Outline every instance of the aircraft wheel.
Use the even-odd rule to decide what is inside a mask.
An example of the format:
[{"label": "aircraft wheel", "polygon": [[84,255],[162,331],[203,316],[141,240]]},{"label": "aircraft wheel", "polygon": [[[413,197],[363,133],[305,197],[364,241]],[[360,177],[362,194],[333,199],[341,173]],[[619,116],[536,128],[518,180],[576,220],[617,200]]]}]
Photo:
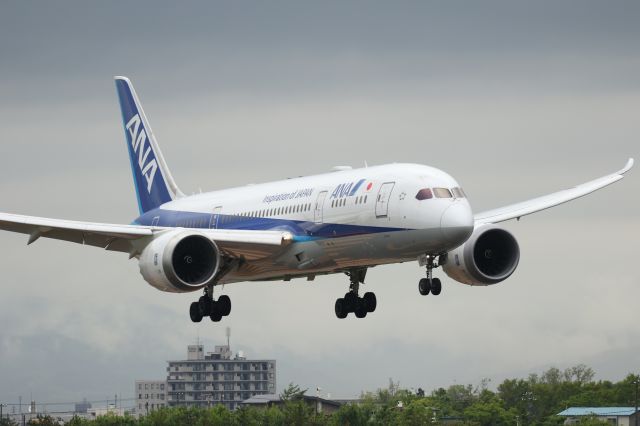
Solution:
[{"label": "aircraft wheel", "polygon": [[367,312],[374,312],[377,306],[377,300],[375,294],[372,292],[366,292],[363,297],[363,300],[366,307]]},{"label": "aircraft wheel", "polygon": [[201,313],[200,309],[199,302],[192,302],[190,306],[190,317],[193,323],[194,322],[199,322],[203,319],[203,315]]},{"label": "aircraft wheel", "polygon": [[355,316],[358,318],[362,318],[366,317],[367,313],[367,307],[366,303],[363,298],[358,298],[355,309]]},{"label": "aircraft wheel", "polygon": [[199,298],[198,303],[201,315],[202,316],[209,316],[211,313],[211,309],[213,302],[209,297],[205,295]]},{"label": "aircraft wheel", "polygon": [[431,292],[434,296],[436,296],[440,294],[442,289],[442,285],[440,279],[436,278],[433,278],[431,284],[430,288]]},{"label": "aircraft wheel", "polygon": [[346,303],[347,312],[355,312],[359,298],[356,294],[352,292],[348,292],[347,294],[346,292],[344,299]]},{"label": "aircraft wheel", "polygon": [[230,314],[231,310],[231,301],[228,295],[222,295],[218,300],[218,305],[221,312],[222,316],[227,316]]},{"label": "aircraft wheel", "polygon": [[419,293],[424,296],[429,294],[431,287],[427,278],[422,278],[421,280],[420,278],[418,289],[419,287]]},{"label": "aircraft wheel", "polygon": [[210,316],[211,321],[216,322],[222,321],[221,320],[223,316],[222,313],[221,308],[218,302],[214,302],[212,306],[212,308]]},{"label": "aircraft wheel", "polygon": [[335,303],[335,313],[338,319],[344,319],[348,315],[349,311],[346,300],[342,298],[338,298]]}]

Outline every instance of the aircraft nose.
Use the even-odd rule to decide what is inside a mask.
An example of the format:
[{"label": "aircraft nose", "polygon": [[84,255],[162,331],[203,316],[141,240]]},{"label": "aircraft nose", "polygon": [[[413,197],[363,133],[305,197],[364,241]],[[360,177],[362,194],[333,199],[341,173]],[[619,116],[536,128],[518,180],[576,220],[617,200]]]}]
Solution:
[{"label": "aircraft nose", "polygon": [[474,221],[472,212],[468,202],[464,201],[457,201],[450,205],[443,213],[441,219],[441,229],[444,236],[448,242],[461,244],[466,241],[473,231],[474,225]]}]

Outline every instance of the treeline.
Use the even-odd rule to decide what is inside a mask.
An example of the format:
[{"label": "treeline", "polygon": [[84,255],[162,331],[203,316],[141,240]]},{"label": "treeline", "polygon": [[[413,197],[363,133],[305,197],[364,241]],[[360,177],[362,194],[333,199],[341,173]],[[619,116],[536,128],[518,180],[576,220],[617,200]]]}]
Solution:
[{"label": "treeline", "polygon": [[[553,367],[539,375],[533,374],[526,379],[508,379],[499,384],[495,391],[490,389],[488,379],[477,385],[455,385],[435,390],[427,395],[421,388],[416,391],[401,388],[399,384],[391,380],[387,388],[362,394],[360,403],[346,404],[332,414],[316,413],[313,406],[303,400],[304,391],[291,384],[281,395],[284,401],[281,406],[266,408],[245,407],[232,412],[220,405],[207,409],[177,407],[156,410],[139,419],[132,416],[121,417],[109,415],[92,420],[75,418],[66,424],[74,426],[110,426],[114,425],[161,426],[186,425],[206,426],[213,425],[263,426],[272,425],[412,425],[441,424],[491,426],[514,425],[562,425],[565,419],[555,415],[570,406],[635,406],[637,376],[629,375],[620,382],[594,381],[594,371],[586,366],[580,365],[562,371]],[[59,424],[53,418],[45,417],[31,423],[41,425]],[[594,419],[584,418],[580,424],[585,425],[607,424]],[[0,425],[15,425],[4,419]]]}]

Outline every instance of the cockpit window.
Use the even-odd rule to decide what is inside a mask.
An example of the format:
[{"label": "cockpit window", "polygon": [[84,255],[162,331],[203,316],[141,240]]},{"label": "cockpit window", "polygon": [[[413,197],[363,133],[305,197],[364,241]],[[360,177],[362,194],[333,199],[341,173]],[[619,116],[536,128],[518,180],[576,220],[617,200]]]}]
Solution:
[{"label": "cockpit window", "polygon": [[455,198],[466,198],[466,195],[462,189],[463,188],[457,187],[455,187],[451,189],[451,190]]},{"label": "cockpit window", "polygon": [[449,189],[445,188],[433,188],[433,194],[434,192],[436,198],[452,198],[452,195]]},{"label": "cockpit window", "polygon": [[432,192],[430,188],[423,188],[425,189],[421,189],[417,194],[415,198],[418,200],[422,200],[431,199],[433,196]]}]

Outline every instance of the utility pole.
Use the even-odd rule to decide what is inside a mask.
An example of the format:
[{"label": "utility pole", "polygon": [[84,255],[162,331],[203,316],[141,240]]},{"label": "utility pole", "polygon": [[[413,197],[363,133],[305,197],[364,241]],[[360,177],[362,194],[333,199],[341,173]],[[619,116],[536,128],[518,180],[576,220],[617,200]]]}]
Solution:
[{"label": "utility pole", "polygon": [[4,404],[0,404],[0,421],[2,420],[3,416],[3,407],[6,405]]},{"label": "utility pole", "polygon": [[639,422],[638,407],[638,401],[639,403],[638,396],[638,391],[640,380],[640,375],[636,375],[635,380],[635,414],[634,412],[635,419],[635,426],[638,426]]}]

